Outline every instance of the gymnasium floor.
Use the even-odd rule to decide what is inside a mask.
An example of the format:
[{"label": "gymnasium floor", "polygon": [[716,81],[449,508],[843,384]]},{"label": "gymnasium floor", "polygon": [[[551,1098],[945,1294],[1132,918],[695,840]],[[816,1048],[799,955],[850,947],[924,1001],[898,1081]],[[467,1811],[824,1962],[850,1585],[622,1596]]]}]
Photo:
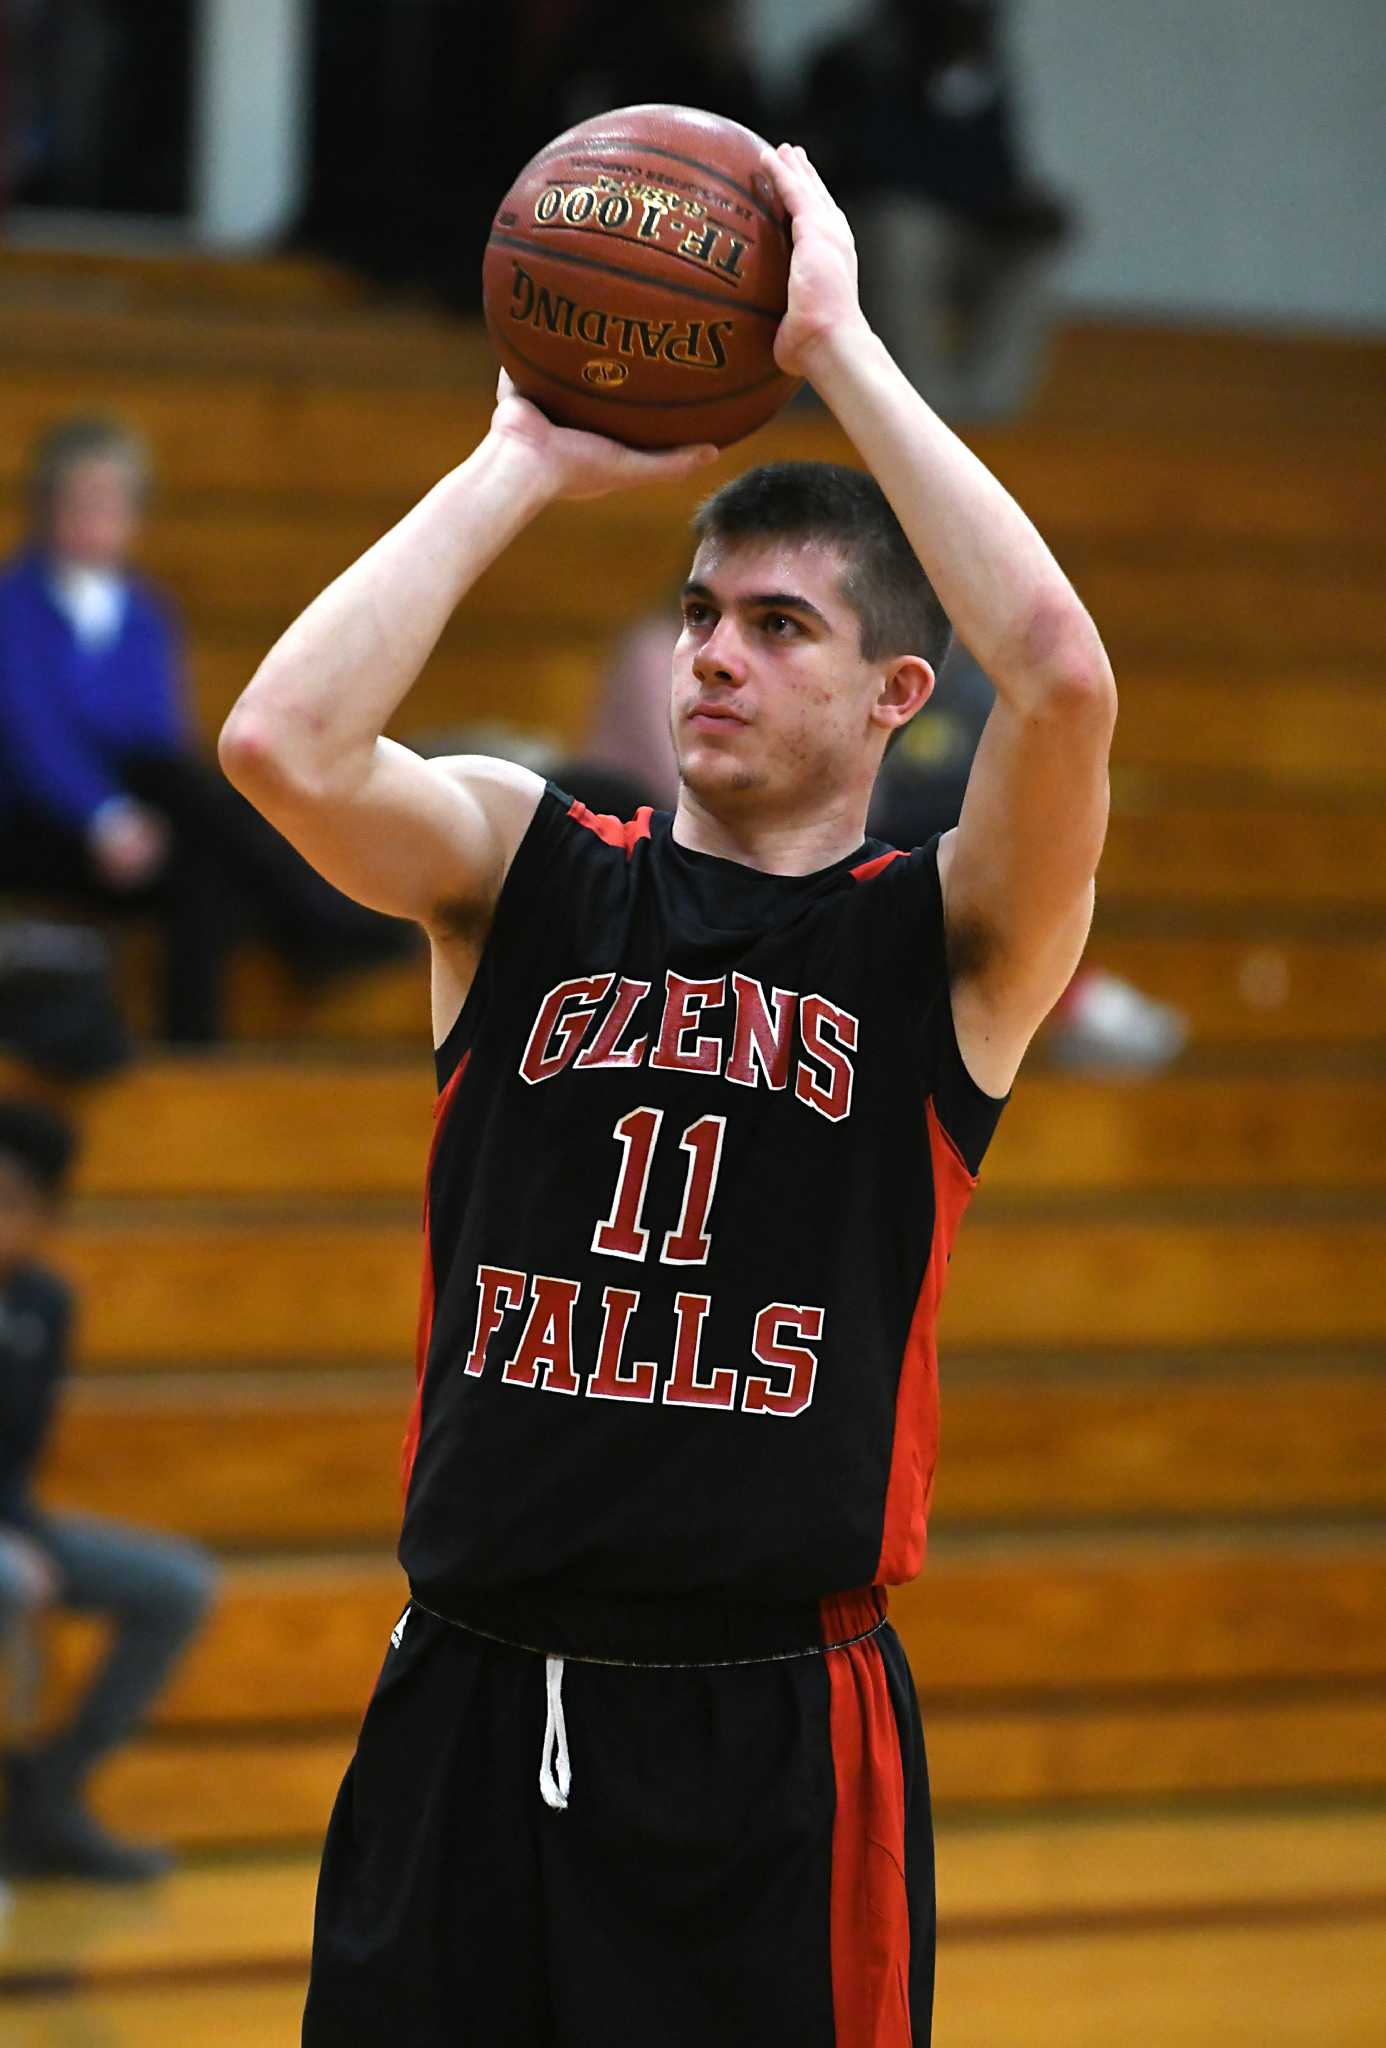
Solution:
[{"label": "gymnasium floor", "polygon": [[[949,1824],[938,1831],[943,1917],[935,2048],[1326,2048],[1380,2048],[1386,2037],[1386,1809],[1317,1810],[1298,1813]],[[315,1866],[311,1856],[195,1864],[153,1892],[122,1897],[57,1885],[22,1888],[0,1947],[0,2039],[10,2048],[281,2048],[297,2039]]]}]

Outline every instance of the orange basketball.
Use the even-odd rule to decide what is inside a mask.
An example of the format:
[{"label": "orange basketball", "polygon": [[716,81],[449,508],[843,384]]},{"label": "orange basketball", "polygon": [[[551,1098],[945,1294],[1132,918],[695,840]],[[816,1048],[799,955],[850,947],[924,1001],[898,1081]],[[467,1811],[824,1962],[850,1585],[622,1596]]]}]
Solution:
[{"label": "orange basketball", "polygon": [[483,295],[487,324],[496,352],[520,391],[559,424],[592,430],[642,448],[736,441],[767,421],[797,387],[773,362],[773,341],[786,304],[791,224],[759,159],[762,139],[735,121],[688,107],[651,104],[616,110],[580,124],[553,141],[526,166],[497,211],[483,262]]}]

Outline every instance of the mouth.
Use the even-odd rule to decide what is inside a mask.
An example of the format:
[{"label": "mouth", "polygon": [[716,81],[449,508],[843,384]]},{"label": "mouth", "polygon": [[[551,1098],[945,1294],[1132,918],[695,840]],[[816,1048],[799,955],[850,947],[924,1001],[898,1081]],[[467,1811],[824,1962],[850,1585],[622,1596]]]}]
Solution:
[{"label": "mouth", "polygon": [[696,704],[686,713],[686,722],[696,728],[705,730],[743,727],[747,722],[739,713],[719,704],[705,702]]}]

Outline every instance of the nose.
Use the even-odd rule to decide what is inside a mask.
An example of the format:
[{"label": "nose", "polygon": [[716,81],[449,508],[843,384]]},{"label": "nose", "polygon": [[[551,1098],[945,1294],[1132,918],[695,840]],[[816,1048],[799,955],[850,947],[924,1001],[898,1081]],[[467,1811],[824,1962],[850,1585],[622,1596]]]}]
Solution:
[{"label": "nose", "polygon": [[745,677],[745,662],[734,620],[724,614],[699,648],[692,665],[694,677],[705,687],[713,683],[739,685]]}]

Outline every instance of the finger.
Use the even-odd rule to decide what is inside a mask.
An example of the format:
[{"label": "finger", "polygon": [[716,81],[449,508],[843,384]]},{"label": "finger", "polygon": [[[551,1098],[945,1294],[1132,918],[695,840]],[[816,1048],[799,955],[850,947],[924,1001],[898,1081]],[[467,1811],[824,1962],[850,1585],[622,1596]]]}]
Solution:
[{"label": "finger", "polygon": [[695,444],[672,450],[656,452],[628,451],[632,474],[647,482],[672,481],[686,477],[719,458],[720,450],[710,444]]},{"label": "finger", "polygon": [[790,146],[782,143],[778,150],[764,149],[761,161],[775,186],[780,198],[792,213],[797,202],[802,200],[804,189],[802,175],[788,152]]},{"label": "finger", "polygon": [[797,146],[796,151],[801,167],[810,183],[825,197],[832,197],[820,173],[805,149],[801,146]]},{"label": "finger", "polygon": [[498,403],[505,399],[516,395],[516,388],[508,372],[503,367],[499,372],[496,390],[496,398]]}]

